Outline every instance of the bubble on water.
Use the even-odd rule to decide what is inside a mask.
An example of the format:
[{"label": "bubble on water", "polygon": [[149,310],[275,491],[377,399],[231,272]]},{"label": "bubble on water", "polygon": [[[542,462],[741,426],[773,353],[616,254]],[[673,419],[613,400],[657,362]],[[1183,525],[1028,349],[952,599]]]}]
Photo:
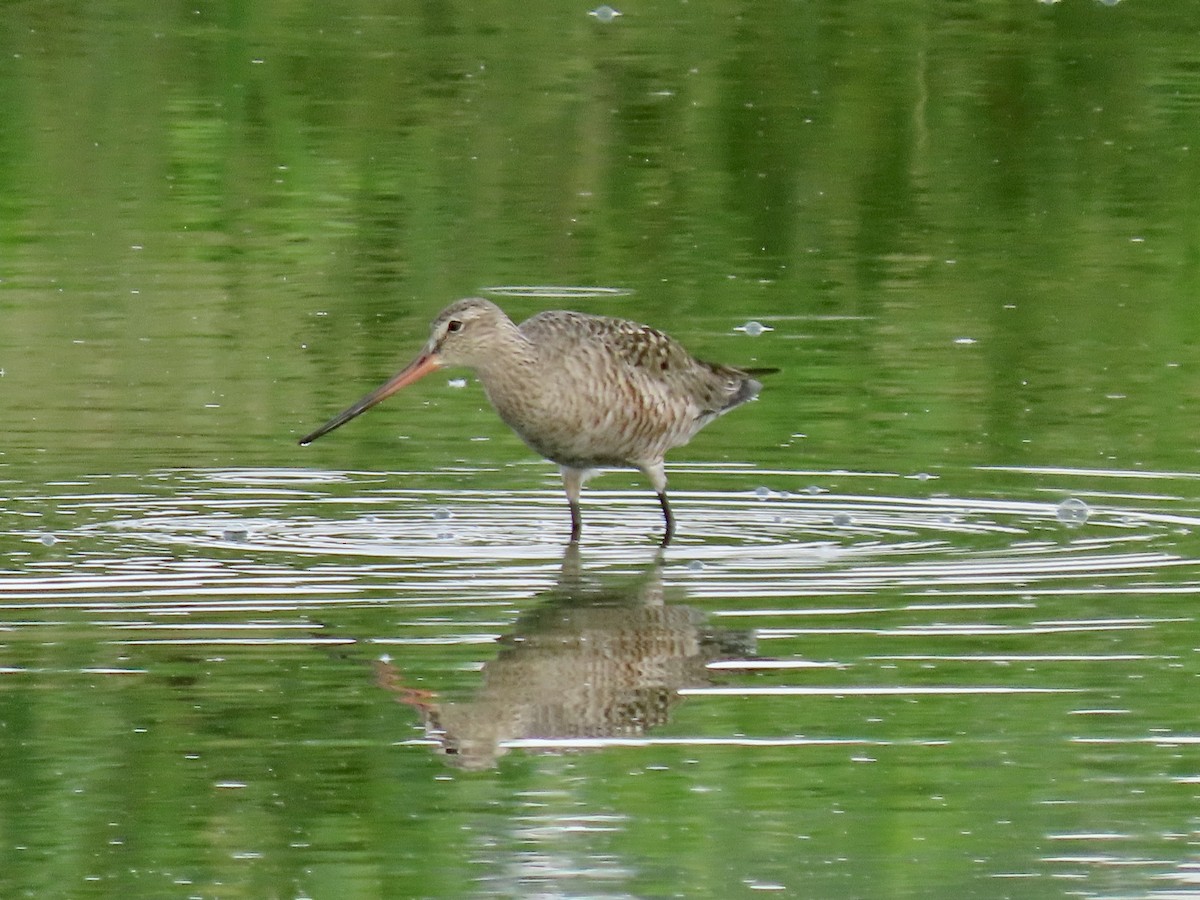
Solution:
[{"label": "bubble on water", "polygon": [[927,481],[935,478],[936,477],[926,472],[919,472],[909,477],[915,480],[920,481]]},{"label": "bubble on water", "polygon": [[226,528],[222,533],[222,537],[225,541],[237,543],[242,543],[247,541],[249,536],[246,528],[236,527]]},{"label": "bubble on water", "polygon": [[39,539],[41,544],[47,547],[51,547],[57,544],[58,540],[53,534],[43,534]]},{"label": "bubble on water", "polygon": [[837,527],[846,527],[852,524],[852,518],[848,513],[840,512],[834,515],[832,519],[833,525]]},{"label": "bubble on water", "polygon": [[1076,498],[1067,498],[1060,503],[1056,512],[1057,519],[1064,524],[1074,526],[1085,524],[1090,516],[1090,509],[1083,500]]},{"label": "bubble on water", "polygon": [[600,22],[607,23],[611,22],[623,14],[621,12],[607,5],[602,5],[588,12],[589,15],[595,18]]},{"label": "bubble on water", "polygon": [[764,324],[755,320],[751,320],[744,324],[735,328],[734,331],[742,332],[752,337],[757,337],[765,332],[774,331],[772,327]]},{"label": "bubble on water", "polygon": [[753,491],[756,497],[761,500],[767,499],[771,493],[770,489],[764,486],[759,486]]},{"label": "bubble on water", "polygon": [[689,572],[701,572],[704,568],[704,563],[699,560],[691,560],[686,567]]},{"label": "bubble on water", "polygon": [[444,507],[439,507],[434,510],[432,515],[435,520],[449,520],[452,516],[452,512],[448,509]]}]

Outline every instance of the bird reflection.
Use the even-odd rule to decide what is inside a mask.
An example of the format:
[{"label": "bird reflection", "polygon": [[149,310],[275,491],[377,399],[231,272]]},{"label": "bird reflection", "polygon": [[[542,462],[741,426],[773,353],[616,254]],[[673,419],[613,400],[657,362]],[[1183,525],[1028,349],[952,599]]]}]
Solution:
[{"label": "bird reflection", "polygon": [[493,768],[509,742],[525,739],[567,739],[641,736],[666,722],[682,688],[703,686],[711,681],[707,664],[718,659],[741,658],[754,653],[753,632],[725,630],[709,626],[700,610],[664,600],[661,552],[640,575],[620,579],[591,577],[581,570],[578,545],[568,546],[558,585],[543,596],[545,600],[519,618],[509,633],[500,639],[500,653],[482,667],[482,683],[472,698],[464,701],[440,701],[434,692],[407,687],[393,660],[376,662],[376,683],[422,714],[425,730],[453,765],[467,769]]}]

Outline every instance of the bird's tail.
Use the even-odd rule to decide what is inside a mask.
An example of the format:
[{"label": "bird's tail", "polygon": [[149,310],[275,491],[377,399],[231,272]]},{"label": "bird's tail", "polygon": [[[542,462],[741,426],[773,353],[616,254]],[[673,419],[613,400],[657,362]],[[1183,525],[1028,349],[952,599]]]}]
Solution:
[{"label": "bird's tail", "polygon": [[747,377],[742,380],[738,388],[730,398],[725,408],[726,411],[757,397],[762,387],[762,383],[753,378]]},{"label": "bird's tail", "polygon": [[723,414],[744,403],[755,398],[761,390],[762,384],[753,376],[772,373],[780,370],[771,368],[745,369],[700,362],[716,375],[721,376],[723,382],[719,388],[714,383],[712,395],[708,399],[712,404],[705,414],[705,421]]},{"label": "bird's tail", "polygon": [[763,367],[759,368],[740,368],[736,370],[744,377],[738,389],[730,399],[727,410],[753,399],[758,395],[762,388],[762,384],[757,378],[763,376],[778,373],[780,369],[772,367]]}]

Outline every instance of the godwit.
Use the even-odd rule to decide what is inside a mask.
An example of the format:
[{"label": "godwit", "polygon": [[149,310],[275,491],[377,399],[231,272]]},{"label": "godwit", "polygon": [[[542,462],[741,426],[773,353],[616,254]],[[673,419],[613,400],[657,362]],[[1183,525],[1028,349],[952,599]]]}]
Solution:
[{"label": "godwit", "polygon": [[578,542],[581,532],[580,489],[593,470],[604,467],[634,467],[646,475],[658,497],[666,523],[662,546],[669,544],[676,524],[666,494],[664,453],[687,442],[712,419],[755,397],[762,386],[745,371],[697,360],[676,341],[653,328],[630,321],[567,311],[544,311],[516,326],[497,305],[484,299],[470,298],[454,302],[433,320],[430,339],[413,361],[387,382],[299,441],[305,446],[432,371],[445,366],[462,366],[474,370],[496,412],[534,451],[559,465],[571,513],[571,542]]}]

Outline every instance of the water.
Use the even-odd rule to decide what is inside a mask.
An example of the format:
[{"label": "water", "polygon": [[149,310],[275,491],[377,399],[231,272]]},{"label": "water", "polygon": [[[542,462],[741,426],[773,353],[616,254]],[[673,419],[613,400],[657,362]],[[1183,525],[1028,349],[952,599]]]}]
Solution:
[{"label": "water", "polygon": [[[658,893],[666,883],[860,894],[895,882],[880,867],[902,850],[906,864],[926,866],[919,890],[938,892],[967,881],[996,896],[1068,878],[1096,888],[1190,878],[1189,825],[1195,775],[1193,703],[1195,624],[1189,603],[1200,577],[1189,477],[1094,471],[981,471],[988,492],[958,498],[901,475],[697,467],[672,472],[679,481],[701,474],[724,488],[677,492],[682,540],[662,556],[644,534],[658,526],[654,501],[623,491],[589,491],[588,526],[602,537],[564,556],[565,511],[554,487],[490,491],[488,473],[455,474],[464,484],[442,491],[405,488],[405,474],[306,470],[191,470],[90,478],[13,497],[9,508],[59,516],[51,548],[36,528],[9,527],[12,565],[0,579],[0,621],[5,649],[6,805],[19,823],[5,877],[16,890],[39,891],[54,859],[84,850],[77,888],[220,893],[229,882],[316,896],[326,866],[366,892],[423,893],[430,869],[459,872],[434,893]],[[1087,522],[1062,523],[1060,493],[1096,485]],[[761,498],[743,485],[765,476],[778,486],[823,482],[827,491]],[[58,819],[64,808],[96,831],[81,835]],[[721,841],[723,863],[710,873],[708,841]]]},{"label": "water", "polygon": [[[1200,576],[1194,225],[1197,62],[1190,5],[1033,1],[930,12],[903,5],[788,4],[733,13],[690,4],[530,9],[218,6],[62,10],[18,5],[0,13],[0,411],[0,896],[11,897],[637,896],[1191,896],[1197,880],[1196,613]],[[479,292],[520,316],[560,306],[637,318],[668,330],[705,358],[769,369],[761,399],[725,416],[668,461],[678,540],[661,555],[659,504],[637,473],[608,473],[588,483],[579,553],[564,547],[569,521],[557,474],[510,435],[465,372],[436,374],[310,448],[295,441],[408,361],[441,305]]]}]

